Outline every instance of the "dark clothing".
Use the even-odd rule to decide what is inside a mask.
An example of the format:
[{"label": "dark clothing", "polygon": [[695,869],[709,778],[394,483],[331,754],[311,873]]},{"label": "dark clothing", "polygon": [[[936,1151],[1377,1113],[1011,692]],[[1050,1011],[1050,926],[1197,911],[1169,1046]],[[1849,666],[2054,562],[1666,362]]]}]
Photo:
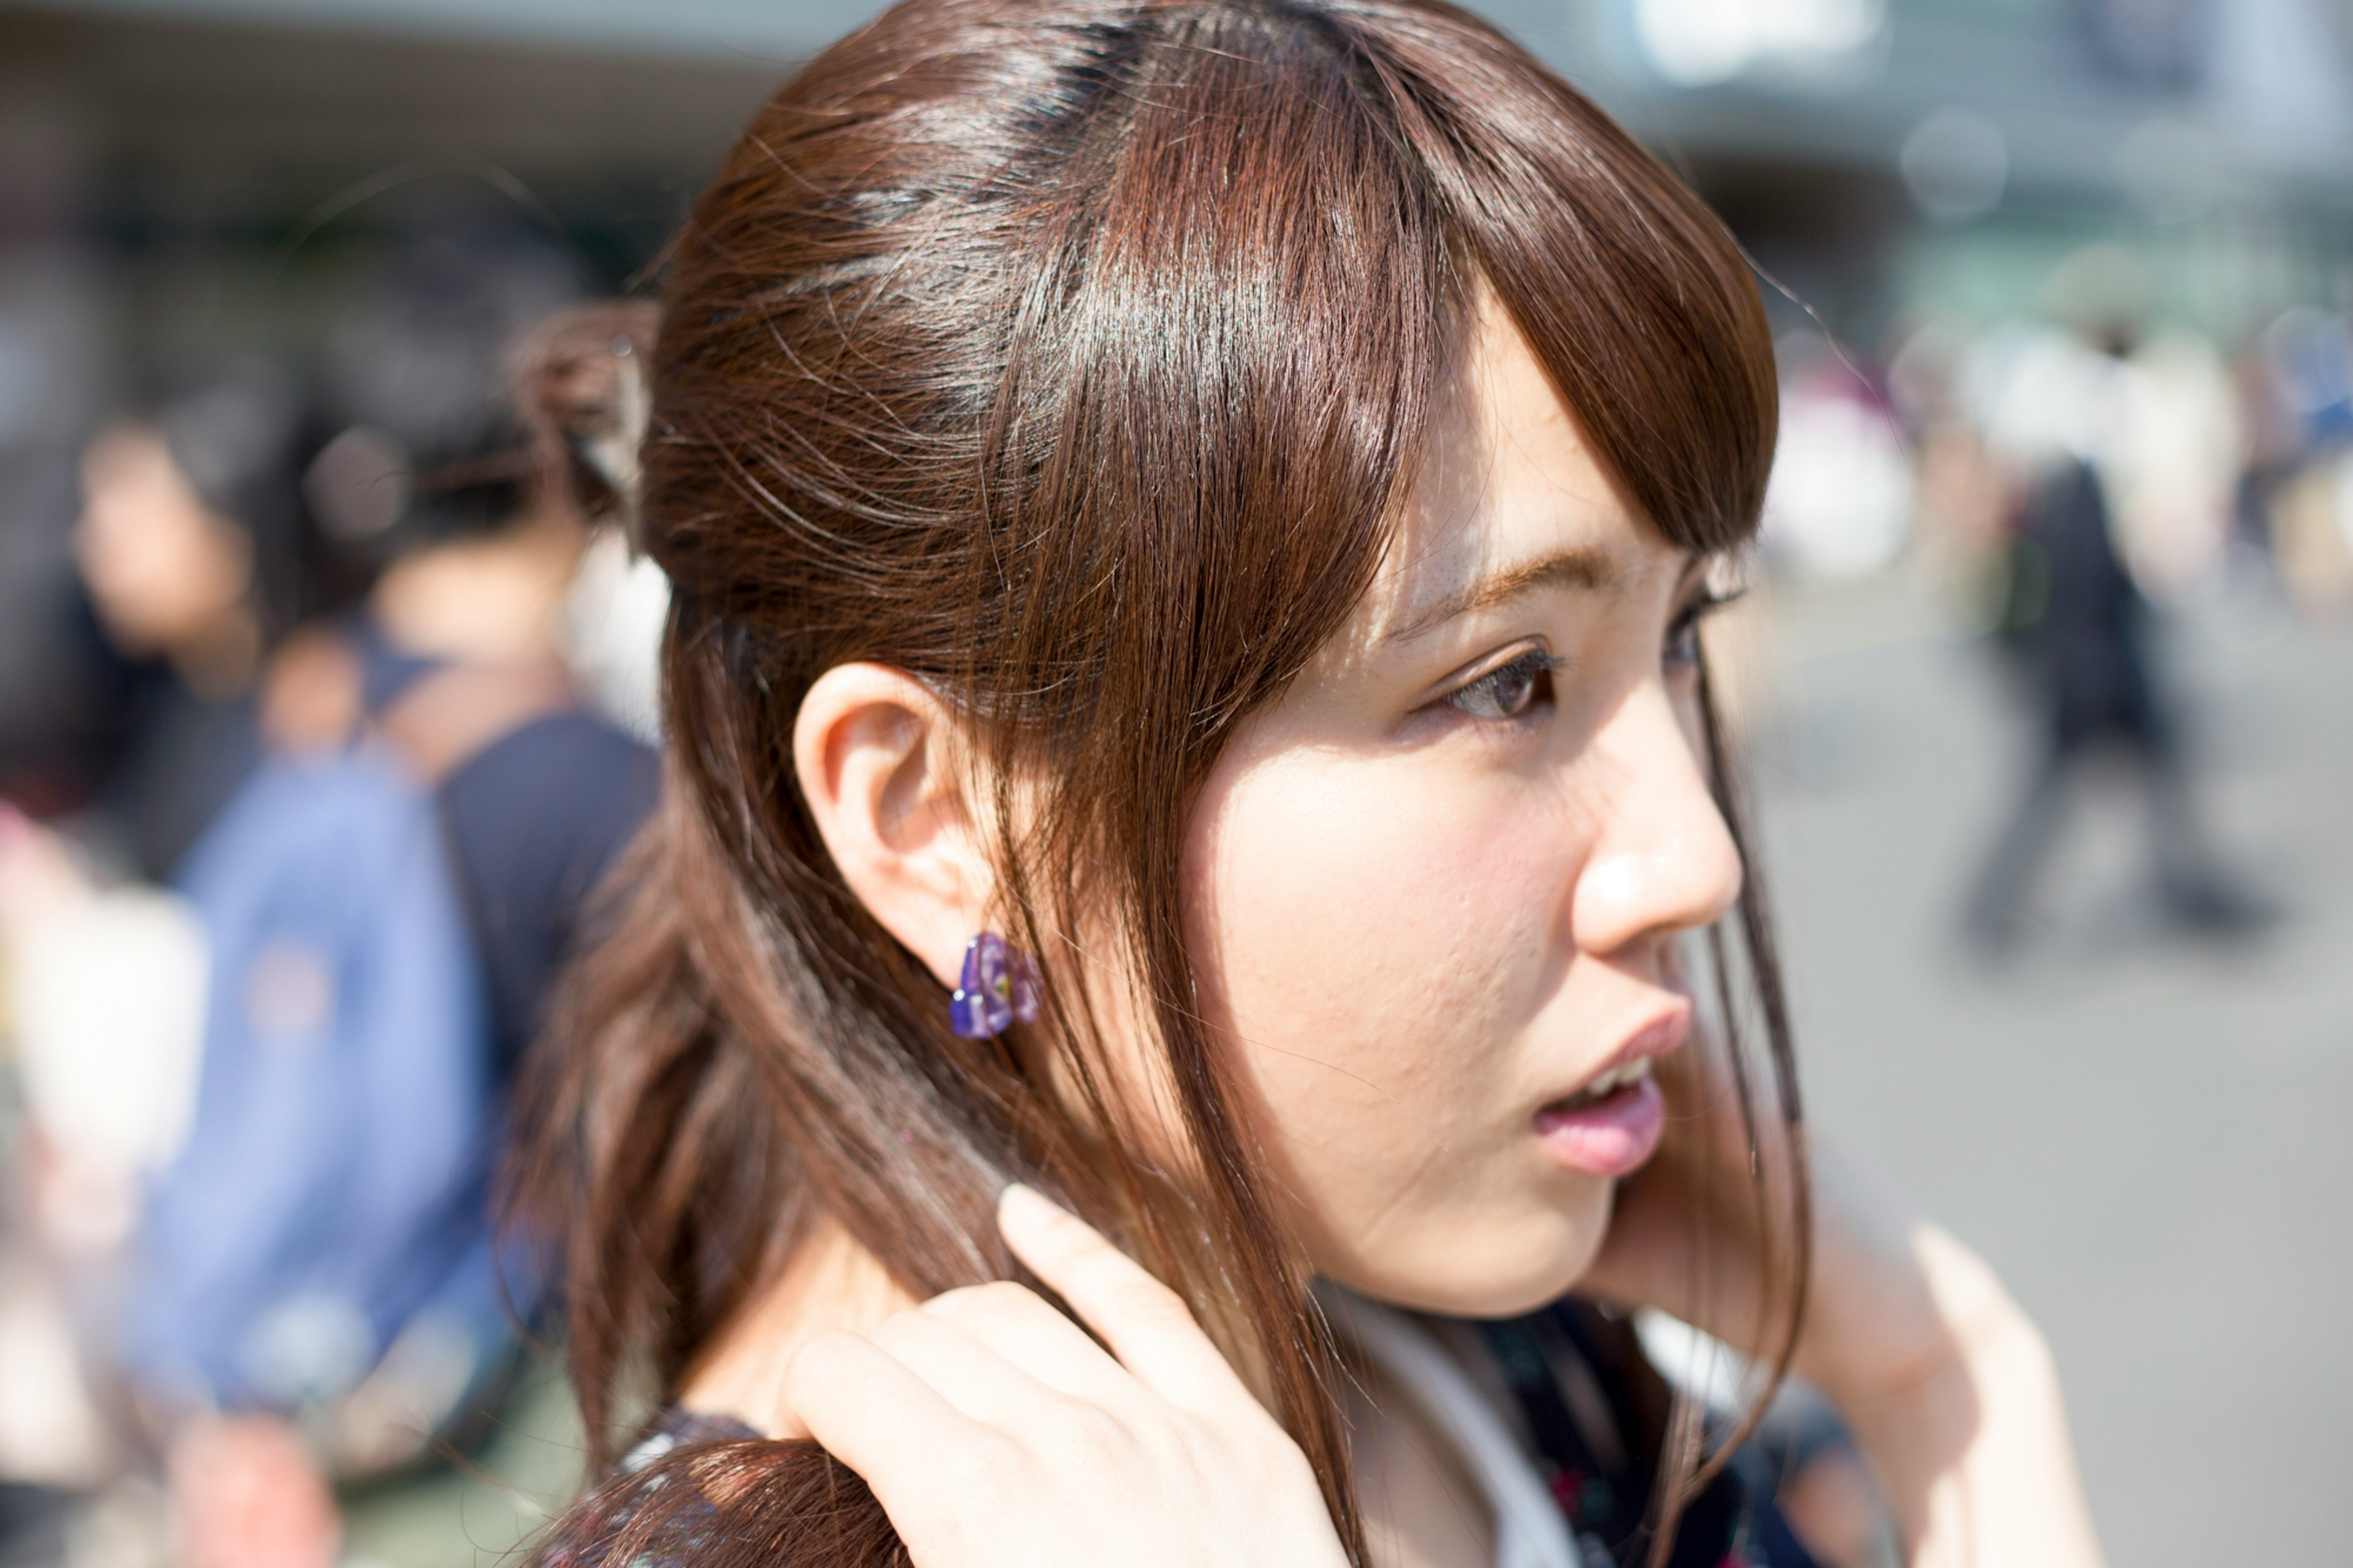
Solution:
[{"label": "dark clothing", "polygon": [[63,1568],[73,1562],[71,1547],[80,1495],[58,1487],[0,1480],[0,1568]]},{"label": "dark clothing", "polygon": [[760,1440],[762,1435],[733,1417],[700,1413],[674,1407],[663,1413],[651,1432],[618,1461],[618,1474],[634,1474],[662,1458],[675,1449],[703,1444]]},{"label": "dark clothing", "polygon": [[2075,461],[2038,487],[2028,503],[2013,563],[2019,577],[2010,629],[2042,704],[2052,748],[2070,753],[2102,734],[2129,739],[2147,748],[2162,744],[2164,727],[2153,693],[2146,650],[2147,605],[2112,544],[2109,513],[2096,476],[2087,465]]},{"label": "dark clothing", "polygon": [[[1524,1318],[1480,1324],[1482,1338],[1502,1373],[1536,1450],[1536,1465],[1588,1562],[1601,1556],[1621,1566],[1648,1563],[1649,1536],[1643,1525],[1655,1488],[1666,1413],[1659,1376],[1647,1363],[1629,1324],[1603,1319],[1594,1309],[1573,1299]],[[1685,1507],[1668,1561],[1670,1568],[1814,1568],[1814,1563],[1772,1503],[1769,1478],[1757,1478],[1738,1464],[1725,1466]],[[1607,1404],[1608,1435],[1589,1428],[1599,1411],[1580,1421],[1563,1381],[1580,1367],[1590,1372]]]},{"label": "dark clothing", "polygon": [[651,751],[586,712],[575,710],[534,719],[489,744],[451,772],[438,792],[443,818],[492,1015],[493,1046],[501,1079],[509,1077],[541,1022],[541,1011],[558,967],[573,948],[594,889],[651,808],[659,788],[659,764]]},{"label": "dark clothing", "polygon": [[2017,805],[1990,848],[1970,890],[1966,930],[1979,948],[1997,955],[2014,943],[2024,926],[2032,882],[2058,838],[2073,778],[2094,750],[2112,746],[2134,765],[2147,797],[2149,850],[2159,892],[2173,912],[2200,928],[2232,931],[2251,920],[2253,908],[2226,887],[2201,837],[2175,737],[2151,670],[2147,647],[2147,606],[2113,545],[2108,510],[2095,472],[2074,461],[2034,489],[2011,557],[2011,584],[2000,631],[2015,658],[2043,740]]},{"label": "dark clothing", "polygon": [[96,805],[121,830],[132,870],[143,881],[166,885],[174,879],[188,851],[260,763],[261,746],[256,705],[249,693],[217,701],[195,694],[168,665],[151,669],[133,701],[123,747],[101,785]]},{"label": "dark clothing", "polygon": [[[572,708],[527,720],[485,744],[453,768],[436,790],[448,847],[491,1006],[496,1078],[509,1079],[539,1026],[549,990],[575,942],[592,892],[651,809],[659,787],[659,763],[652,751],[586,710]],[[421,679],[445,667],[442,660],[403,652],[365,617],[356,617],[348,634],[362,655],[364,708],[379,717]]]},{"label": "dark clothing", "polygon": [[[536,1030],[548,990],[574,943],[589,896],[651,808],[659,788],[659,762],[652,752],[586,710],[569,708],[525,720],[460,761],[435,789],[445,837],[491,1005],[497,1077],[506,1080]],[[362,705],[370,717],[380,717],[420,680],[447,667],[442,659],[403,652],[366,617],[354,617],[346,633],[362,656]]]}]

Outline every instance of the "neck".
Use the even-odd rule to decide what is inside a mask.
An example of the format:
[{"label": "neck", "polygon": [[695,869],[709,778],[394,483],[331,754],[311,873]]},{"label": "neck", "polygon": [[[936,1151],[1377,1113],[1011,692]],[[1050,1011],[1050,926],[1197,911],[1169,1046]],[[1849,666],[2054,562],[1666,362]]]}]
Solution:
[{"label": "neck", "polygon": [[412,653],[467,663],[526,663],[555,657],[558,615],[578,562],[581,542],[577,530],[554,520],[535,520],[492,537],[454,542],[423,550],[388,568],[371,595],[371,611],[396,645]]},{"label": "neck", "polygon": [[775,1439],[804,1438],[809,1435],[790,1405],[789,1368],[801,1347],[820,1333],[837,1329],[862,1331],[918,1303],[892,1279],[877,1259],[830,1218],[822,1219],[781,1276],[754,1294],[723,1328],[684,1380],[680,1399],[690,1410],[733,1417]]},{"label": "neck", "polygon": [[200,626],[168,648],[165,656],[181,680],[200,697],[216,701],[233,696],[250,683],[259,659],[260,638],[252,616],[240,608],[228,611]]}]

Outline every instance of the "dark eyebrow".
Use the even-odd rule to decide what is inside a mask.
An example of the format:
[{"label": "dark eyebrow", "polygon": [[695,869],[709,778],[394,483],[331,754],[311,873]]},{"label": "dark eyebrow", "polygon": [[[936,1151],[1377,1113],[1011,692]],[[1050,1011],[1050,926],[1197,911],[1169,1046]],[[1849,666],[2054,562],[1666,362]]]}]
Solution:
[{"label": "dark eyebrow", "polygon": [[1535,560],[1493,573],[1444,599],[1383,637],[1384,642],[1408,641],[1470,611],[1494,605],[1541,587],[1563,586],[1606,593],[1618,586],[1619,572],[1607,552],[1589,546],[1572,546]]}]

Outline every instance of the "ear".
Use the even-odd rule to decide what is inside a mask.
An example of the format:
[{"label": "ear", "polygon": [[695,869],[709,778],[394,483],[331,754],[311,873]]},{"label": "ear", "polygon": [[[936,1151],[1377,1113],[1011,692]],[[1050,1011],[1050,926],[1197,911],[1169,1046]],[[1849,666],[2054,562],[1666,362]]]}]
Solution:
[{"label": "ear", "polygon": [[964,738],[956,716],[913,677],[886,665],[857,662],[830,668],[813,684],[799,709],[793,736],[797,779],[823,841],[852,894],[947,987],[959,982],[965,943],[984,925],[995,881],[978,816],[970,806],[958,761]]}]

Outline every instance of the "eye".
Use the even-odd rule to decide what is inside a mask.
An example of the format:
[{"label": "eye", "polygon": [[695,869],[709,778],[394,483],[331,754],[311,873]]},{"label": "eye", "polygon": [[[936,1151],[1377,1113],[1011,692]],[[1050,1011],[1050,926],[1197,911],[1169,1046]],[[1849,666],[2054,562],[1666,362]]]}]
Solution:
[{"label": "eye", "polygon": [[1662,649],[1663,662],[1670,670],[1687,670],[1698,668],[1702,654],[1699,633],[1701,622],[1710,614],[1742,596],[1742,590],[1704,595],[1687,605],[1670,625]]},{"label": "eye", "polygon": [[1522,717],[1538,702],[1550,700],[1551,672],[1567,661],[1541,649],[1531,649],[1449,693],[1442,700],[1464,713],[1478,719],[1508,720]]},{"label": "eye", "polygon": [[1696,668],[1700,660],[1701,653],[1698,632],[1701,605],[1696,604],[1678,616],[1669,628],[1663,650],[1664,663],[1671,668]]}]

